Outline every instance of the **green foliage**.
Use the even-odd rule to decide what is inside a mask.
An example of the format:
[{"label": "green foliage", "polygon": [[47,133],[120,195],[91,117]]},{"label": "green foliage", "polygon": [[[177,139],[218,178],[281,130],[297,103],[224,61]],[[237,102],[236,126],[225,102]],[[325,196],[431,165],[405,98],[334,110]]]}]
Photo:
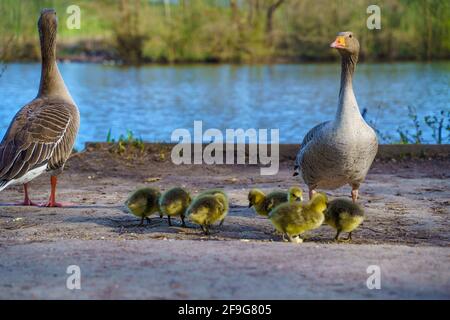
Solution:
[{"label": "green foliage", "polygon": [[113,143],[113,140],[111,134],[112,136],[112,132],[111,129],[109,129],[107,135],[106,142],[109,143]]},{"label": "green foliage", "polygon": [[113,145],[111,150],[121,155],[126,153],[128,151],[136,151],[143,152],[145,149],[145,145],[142,138],[140,136],[139,138],[135,137],[132,131],[127,129],[125,135],[121,134],[116,144],[116,139],[112,137],[111,129],[109,129],[106,140],[107,143],[111,143]]},{"label": "green foliage", "polygon": [[[429,143],[441,144],[450,142],[450,111],[442,110],[432,115],[426,115],[423,119],[423,123],[420,121],[415,108],[411,106],[408,106],[408,117],[412,123],[411,126],[414,130],[405,129],[405,126],[401,126],[397,128],[398,138],[400,140],[395,140],[391,135],[383,132],[376,127],[376,123],[370,119],[366,122],[374,129],[381,142],[386,143],[414,144]],[[423,127],[425,131],[428,128],[432,130],[431,135],[434,141],[424,141],[423,136]]]},{"label": "green foliage", "polygon": [[421,144],[422,142],[422,138],[423,132],[422,132],[420,123],[418,119],[417,113],[415,108],[411,106],[408,106],[408,117],[411,119],[414,130],[414,132],[410,133],[408,129],[403,129],[403,127],[398,128],[397,131],[399,133],[400,139],[400,143],[403,144],[411,144],[409,143],[417,144]]},{"label": "green foliage", "polygon": [[176,1],[150,0],[105,0],[99,1],[79,0],[75,3],[81,7],[81,30],[69,30],[65,23],[68,15],[64,10],[74,2],[70,0],[1,0],[0,5],[0,48],[12,34],[15,38],[8,60],[36,60],[39,56],[38,40],[36,24],[40,9],[46,7],[55,7],[60,21],[59,40],[60,52],[64,54],[78,53],[97,54],[107,50],[106,56],[115,58],[129,64],[145,62],[239,62],[321,60],[337,59],[337,55],[331,50],[327,50],[327,45],[338,31],[353,30],[361,42],[361,58],[366,60],[437,59],[448,59],[450,55],[450,2],[446,0],[382,0],[377,3],[381,8],[382,21],[381,30],[368,30],[366,26],[368,0],[341,1],[335,0],[285,0],[273,11],[272,22],[269,23],[269,10],[280,0],[180,0]]},{"label": "green foliage", "polygon": [[[441,110],[437,115],[431,115],[425,116],[424,120],[426,124],[432,131],[432,135],[435,140],[436,144],[441,144],[444,142],[450,142],[450,111]],[[444,129],[446,133],[446,137],[444,137]]]}]

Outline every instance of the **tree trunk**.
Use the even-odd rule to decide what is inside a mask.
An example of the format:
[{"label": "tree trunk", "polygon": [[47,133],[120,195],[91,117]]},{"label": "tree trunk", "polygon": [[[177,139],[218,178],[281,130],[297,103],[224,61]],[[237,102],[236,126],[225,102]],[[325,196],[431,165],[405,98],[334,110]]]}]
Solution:
[{"label": "tree trunk", "polygon": [[271,33],[273,29],[273,16],[276,10],[284,1],[285,0],[277,0],[276,2],[269,6],[268,10],[267,10],[266,29],[266,33],[270,36]]}]

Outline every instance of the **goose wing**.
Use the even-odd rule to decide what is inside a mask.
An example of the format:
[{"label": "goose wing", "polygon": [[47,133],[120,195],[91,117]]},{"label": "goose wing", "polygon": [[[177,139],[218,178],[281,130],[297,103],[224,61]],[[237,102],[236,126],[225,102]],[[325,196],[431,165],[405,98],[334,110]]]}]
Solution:
[{"label": "goose wing", "polygon": [[308,143],[315,139],[315,137],[319,134],[320,134],[321,130],[330,123],[332,122],[330,121],[326,121],[317,125],[310,130],[308,132],[303,139],[301,143],[300,149],[297,155],[294,169],[295,171],[294,175],[297,175],[300,166],[301,160],[302,151]]},{"label": "goose wing", "polygon": [[[42,99],[38,99],[22,108],[16,115],[11,124],[0,145],[0,182],[8,181],[20,178],[29,171],[35,168],[47,165],[50,160],[54,163],[64,162],[64,159],[51,159],[55,151],[61,143],[70,124],[73,119],[71,111],[74,106],[58,102],[50,103]],[[56,152],[58,157],[65,157],[60,152]]]},{"label": "goose wing", "polygon": [[313,140],[316,135],[321,131],[324,126],[331,122],[332,121],[328,121],[321,123],[312,128],[305,136],[301,144],[300,149],[301,150],[312,140]]}]

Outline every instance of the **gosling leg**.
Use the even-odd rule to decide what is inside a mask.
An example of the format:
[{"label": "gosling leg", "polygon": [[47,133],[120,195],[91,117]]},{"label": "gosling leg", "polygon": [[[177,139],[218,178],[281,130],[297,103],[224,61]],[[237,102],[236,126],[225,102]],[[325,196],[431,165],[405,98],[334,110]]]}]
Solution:
[{"label": "gosling leg", "polygon": [[309,188],[309,199],[311,200],[315,193],[316,193],[315,188]]},{"label": "gosling leg", "polygon": [[172,226],[171,219],[170,215],[169,217],[168,215],[168,225],[171,226]]},{"label": "gosling leg", "polygon": [[346,241],[351,241],[352,239],[352,232],[349,232],[348,234],[348,238],[347,236]]},{"label": "gosling leg", "polygon": [[186,227],[185,220],[184,221],[184,217],[182,214],[181,218],[182,222],[182,227]]},{"label": "gosling leg", "polygon": [[334,239],[336,242],[339,241],[339,236],[341,232],[340,228],[339,230],[338,228],[336,235]]},{"label": "gosling leg", "polygon": [[144,225],[144,221],[145,217],[142,217],[139,225],[137,226],[142,227]]},{"label": "gosling leg", "polygon": [[146,218],[147,224],[150,224],[151,221],[150,218],[146,217],[145,220]]},{"label": "gosling leg", "polygon": [[353,203],[357,203],[355,202],[357,201],[359,192],[358,191],[358,187],[354,186],[352,188],[351,194],[353,202]]},{"label": "gosling leg", "polygon": [[219,224],[219,226],[220,228],[223,224],[224,223],[224,219],[222,219]]}]

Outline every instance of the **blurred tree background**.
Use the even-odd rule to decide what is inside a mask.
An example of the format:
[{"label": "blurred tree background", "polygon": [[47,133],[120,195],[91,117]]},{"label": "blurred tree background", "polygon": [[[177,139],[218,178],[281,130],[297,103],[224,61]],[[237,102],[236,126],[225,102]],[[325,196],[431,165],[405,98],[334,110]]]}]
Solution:
[{"label": "blurred tree background", "polygon": [[60,22],[59,33],[59,58],[94,61],[117,60],[131,64],[156,62],[162,63],[209,62],[240,62],[245,63],[274,62],[321,61],[336,59],[336,55],[327,47],[338,31],[351,30],[356,34],[361,44],[361,58],[371,61],[450,59],[450,0],[382,0],[377,3],[381,9],[381,30],[367,30],[366,23],[368,16],[365,9],[374,2],[366,0],[144,0],[105,0],[101,1],[79,0],[75,3],[81,7],[81,30],[71,30],[66,27],[67,6],[74,4],[73,0],[0,0],[0,61],[32,61],[40,59],[36,23],[41,8],[54,7],[57,11]]}]

